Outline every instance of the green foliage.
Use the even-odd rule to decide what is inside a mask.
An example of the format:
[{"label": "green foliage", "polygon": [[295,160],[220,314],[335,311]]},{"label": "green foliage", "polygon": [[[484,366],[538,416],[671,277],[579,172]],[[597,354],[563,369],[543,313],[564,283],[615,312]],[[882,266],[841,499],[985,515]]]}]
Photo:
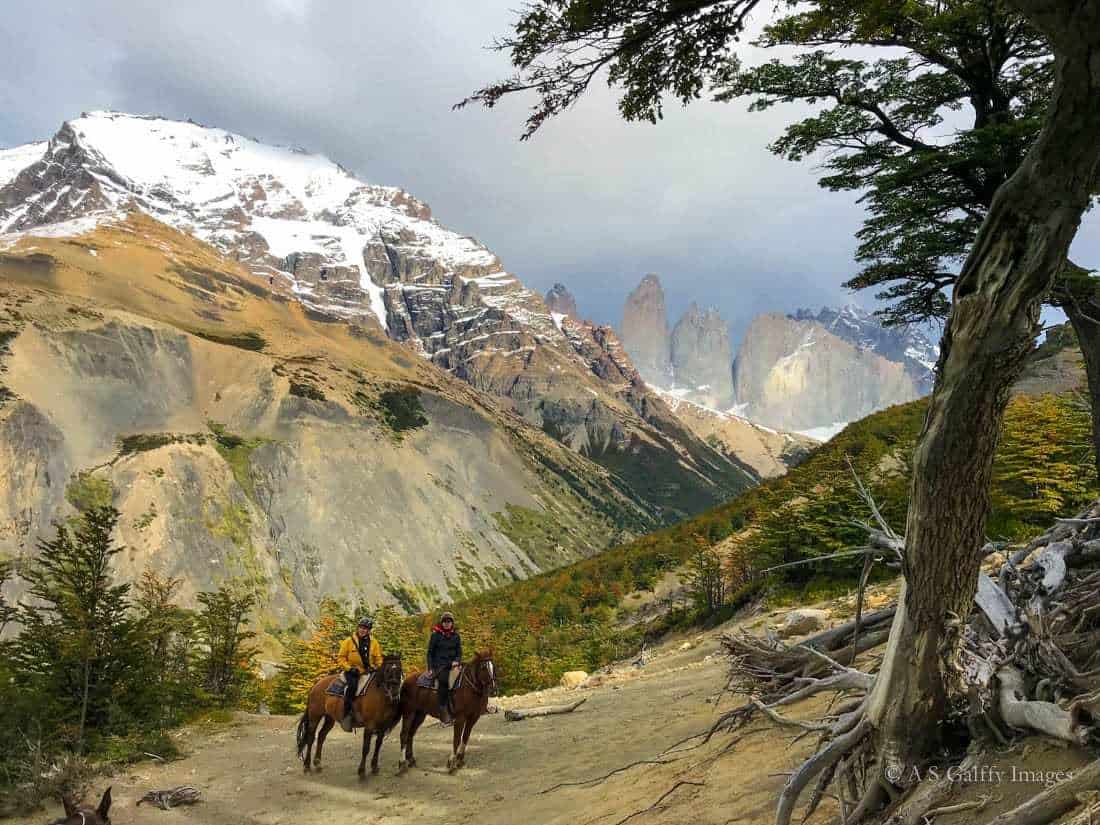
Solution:
[{"label": "green foliage", "polygon": [[215,449],[229,465],[237,482],[251,500],[256,501],[255,485],[251,468],[251,455],[254,450],[267,443],[268,439],[258,438],[247,438],[228,432],[223,425],[210,419],[207,425],[215,440]]},{"label": "green foliage", "polygon": [[[880,313],[888,323],[908,323],[947,315],[948,292],[999,187],[1009,179],[1038,135],[1050,98],[1053,65],[1048,45],[1011,5],[861,0],[830,0],[796,8],[767,27],[758,44],[781,49],[791,55],[746,69],[735,57],[718,81],[718,100],[751,97],[754,112],[791,102],[814,105],[815,113],[790,125],[770,148],[793,162],[817,156],[824,171],[819,183],[827,189],[860,193],[868,214],[858,236],[857,258],[864,268],[847,286],[879,289],[877,296],[892,303]],[[849,57],[851,46],[861,47],[858,58]]]},{"label": "green foliage", "polygon": [[65,494],[66,500],[82,513],[97,509],[111,506],[115,494],[109,479],[97,477],[90,471],[82,471],[73,476],[66,488]]},{"label": "green foliage", "polygon": [[[866,534],[856,522],[869,519],[868,508],[859,494],[848,462],[873,494],[887,520],[901,531],[908,504],[910,457],[923,422],[926,400],[892,407],[852,424],[784,476],[771,480],[697,516],[571,565],[461,599],[452,606],[463,634],[495,646],[503,690],[513,692],[548,687],[568,669],[593,669],[636,652],[643,639],[728,618],[739,608],[767,592],[770,599],[789,602],[832,598],[855,587],[862,563],[860,558],[824,559],[827,555],[862,544]],[[994,473],[992,532],[1016,540],[1047,526],[1052,515],[1069,515],[1098,492],[1088,439],[1088,415],[1069,396],[1038,399],[1020,396],[1009,404]],[[622,614],[630,609],[629,593],[650,589],[668,571],[678,571],[694,601],[692,608],[674,611],[648,624],[623,625]],[[431,616],[394,617],[393,632],[406,656],[423,657]],[[760,576],[760,570],[788,562],[808,562]],[[720,556],[712,546],[727,539]]]},{"label": "green foliage", "polygon": [[1010,539],[1022,539],[1032,528],[1081,506],[1095,491],[1096,481],[1092,463],[1090,418],[1087,411],[1063,397],[1048,395],[1037,398],[1022,397],[1013,401],[1011,426],[1006,426],[999,445],[992,493],[994,514],[988,529]]},{"label": "green foliage", "polygon": [[685,589],[698,610],[708,615],[713,614],[725,603],[727,580],[722,554],[714,546],[698,535],[695,539],[696,549],[687,560],[685,573],[683,578]]},{"label": "green foliage", "polygon": [[524,507],[508,503],[504,512],[497,512],[492,514],[502,533],[519,546],[538,567],[552,567],[562,562],[561,537],[561,525],[557,518],[549,511]]},{"label": "green foliage", "polygon": [[377,408],[387,426],[396,433],[425,426],[429,423],[421,402],[419,389],[411,386],[385,391],[378,396]]},{"label": "green foliage", "polygon": [[292,395],[318,401],[325,401],[326,397],[323,392],[311,383],[300,381],[290,380],[289,393]]},{"label": "green foliage", "polygon": [[119,437],[118,441],[119,455],[123,456],[150,451],[175,443],[183,443],[202,444],[205,438],[200,434],[162,433],[139,433]]},{"label": "green foliage", "polygon": [[66,731],[78,753],[84,750],[86,730],[93,729],[99,734],[112,733],[124,725],[124,710],[147,698],[136,694],[149,665],[142,653],[142,632],[128,605],[129,584],[112,585],[110,571],[111,561],[122,549],[112,545],[111,538],[119,513],[109,506],[87,510],[72,531],[64,525],[58,525],[56,538],[40,541],[37,561],[24,572],[31,598],[21,605],[18,618],[22,630],[10,649],[14,668],[32,691],[50,706],[49,716]]},{"label": "green foliage", "polygon": [[[40,541],[38,556],[22,570],[30,598],[14,608],[0,598],[0,626],[13,621],[20,632],[0,643],[0,702],[9,723],[0,726],[0,807],[23,812],[84,771],[86,763],[71,756],[85,754],[99,763],[126,764],[151,753],[170,759],[177,750],[164,731],[210,705],[231,706],[238,696],[247,698],[257,682],[252,672],[251,634],[243,628],[252,601],[225,591],[198,595],[204,608],[197,616],[174,602],[180,581],[147,572],[135,587],[113,583],[112,562],[122,550],[111,541],[120,514],[108,506],[87,509],[69,524],[58,525],[54,539]],[[11,563],[0,564],[0,585],[13,574]]]},{"label": "green foliage", "polygon": [[226,585],[214,592],[197,594],[201,608],[196,617],[196,627],[201,646],[197,667],[204,689],[223,707],[236,704],[252,679],[255,666],[256,649],[250,643],[256,634],[247,627],[248,619],[255,605],[255,596],[250,593],[238,593]]}]

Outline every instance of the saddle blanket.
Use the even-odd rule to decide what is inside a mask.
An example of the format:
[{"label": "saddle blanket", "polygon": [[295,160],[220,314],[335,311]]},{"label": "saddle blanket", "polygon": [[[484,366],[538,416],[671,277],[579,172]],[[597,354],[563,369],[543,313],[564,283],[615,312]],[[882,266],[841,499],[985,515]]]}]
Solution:
[{"label": "saddle blanket", "polygon": [[[345,692],[347,683],[345,676],[342,672],[329,686],[326,691],[327,694],[335,696],[343,696]],[[361,674],[358,682],[356,696],[360,696],[364,694],[376,676],[377,671],[373,671],[367,674]]]},{"label": "saddle blanket", "polygon": [[[434,690],[438,689],[437,681],[431,671],[423,671],[417,678],[416,682],[417,686]],[[450,688],[454,688],[457,683],[462,671],[462,666],[451,668],[449,682]]]}]

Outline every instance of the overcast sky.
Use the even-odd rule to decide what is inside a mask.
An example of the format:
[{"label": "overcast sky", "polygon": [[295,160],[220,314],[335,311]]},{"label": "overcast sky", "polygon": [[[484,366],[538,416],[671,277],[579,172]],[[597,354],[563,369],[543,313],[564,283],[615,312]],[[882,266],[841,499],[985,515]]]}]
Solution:
[{"label": "overcast sky", "polygon": [[[558,280],[574,291],[583,314],[602,322],[619,323],[623,298],[645,272],[658,272],[664,281],[673,319],[691,300],[719,306],[737,335],[754,313],[853,300],[839,285],[856,271],[852,256],[861,211],[852,198],[819,190],[812,163],[792,164],[772,156],[765,147],[795,112],[791,108],[749,115],[743,103],[671,105],[661,125],[625,124],[617,117],[614,94],[602,87],[524,144],[519,142],[527,101],[508,101],[492,111],[470,108],[455,113],[450,106],[471,91],[508,73],[505,57],[484,47],[508,29],[517,0],[406,0],[188,0],[178,3],[143,0],[4,0],[0,7],[0,147],[50,137],[62,122],[84,110],[107,108],[195,120],[273,142],[298,145],[327,154],[372,182],[402,186],[430,204],[441,223],[480,239],[529,285],[543,291]],[[1100,264],[1095,220],[1077,246],[1082,264]]]}]

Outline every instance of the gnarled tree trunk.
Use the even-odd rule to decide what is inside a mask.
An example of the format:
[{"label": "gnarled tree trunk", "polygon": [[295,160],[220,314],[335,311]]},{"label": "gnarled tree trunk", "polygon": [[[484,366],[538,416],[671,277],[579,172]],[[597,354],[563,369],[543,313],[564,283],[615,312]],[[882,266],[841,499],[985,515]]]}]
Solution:
[{"label": "gnarled tree trunk", "polygon": [[987,515],[992,461],[1010,388],[1020,372],[1037,330],[1040,302],[1062,266],[1092,192],[1100,162],[1100,0],[1014,0],[1018,8],[1049,38],[1056,56],[1056,85],[1044,129],[1020,168],[998,192],[955,287],[952,308],[944,334],[937,381],[916,451],[904,555],[906,584],[893,625],[887,655],[873,689],[865,716],[880,764],[894,784],[903,784],[935,745],[947,700],[956,629],[973,604]]},{"label": "gnarled tree trunk", "polygon": [[1092,430],[1092,440],[1097,471],[1100,478],[1100,300],[1093,300],[1094,294],[1090,289],[1087,295],[1072,295],[1061,304],[1077,336],[1085,366],[1090,407]]}]

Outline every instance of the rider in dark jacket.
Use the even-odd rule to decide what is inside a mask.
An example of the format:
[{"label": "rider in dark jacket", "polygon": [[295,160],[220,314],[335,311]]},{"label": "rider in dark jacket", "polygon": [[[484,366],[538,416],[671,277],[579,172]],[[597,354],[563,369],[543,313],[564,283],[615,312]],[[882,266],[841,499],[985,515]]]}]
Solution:
[{"label": "rider in dark jacket", "polygon": [[450,717],[448,704],[450,669],[461,662],[462,652],[461,638],[455,626],[453,614],[444,611],[438,624],[433,627],[428,647],[427,658],[428,668],[438,680],[438,698],[441,718],[446,722]]}]

